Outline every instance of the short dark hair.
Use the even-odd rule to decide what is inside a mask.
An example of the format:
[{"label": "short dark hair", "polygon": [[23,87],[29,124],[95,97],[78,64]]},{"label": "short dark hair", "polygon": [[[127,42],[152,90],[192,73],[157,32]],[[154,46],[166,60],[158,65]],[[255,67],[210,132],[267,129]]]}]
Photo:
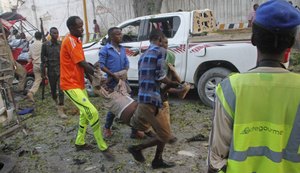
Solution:
[{"label": "short dark hair", "polygon": [[108,36],[111,37],[113,32],[113,31],[117,29],[117,30],[121,30],[121,28],[117,27],[112,27],[108,29]]},{"label": "short dark hair", "polygon": [[72,29],[70,28],[76,25],[76,20],[81,18],[78,16],[72,16],[68,18],[66,24],[69,30]]},{"label": "short dark hair", "polygon": [[257,49],[263,53],[270,54],[279,54],[283,52],[288,48],[292,47],[295,41],[295,38],[297,30],[296,28],[291,29],[287,30],[283,30],[275,32],[276,31],[270,31],[261,27],[255,23],[254,22],[252,29],[252,42],[257,48]]},{"label": "short dark hair", "polygon": [[59,30],[55,27],[51,27],[49,31],[51,32],[51,30]]},{"label": "short dark hair", "polygon": [[149,37],[150,42],[153,41],[155,41],[165,37],[165,36],[162,31],[161,31],[157,29],[153,29],[150,34]]},{"label": "short dark hair", "polygon": [[36,31],[38,32],[35,32],[34,36],[37,40],[41,40],[42,38],[42,33],[40,31]]}]

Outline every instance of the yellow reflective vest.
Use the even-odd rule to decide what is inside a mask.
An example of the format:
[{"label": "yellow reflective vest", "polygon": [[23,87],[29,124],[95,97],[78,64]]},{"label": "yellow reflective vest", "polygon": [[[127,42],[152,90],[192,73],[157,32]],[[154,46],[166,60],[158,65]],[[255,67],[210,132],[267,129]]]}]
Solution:
[{"label": "yellow reflective vest", "polygon": [[226,173],[295,173],[300,172],[300,80],[300,74],[290,73],[252,73],[236,74],[229,77],[219,84],[216,90],[216,94],[222,105],[233,122],[233,134],[229,154]]}]

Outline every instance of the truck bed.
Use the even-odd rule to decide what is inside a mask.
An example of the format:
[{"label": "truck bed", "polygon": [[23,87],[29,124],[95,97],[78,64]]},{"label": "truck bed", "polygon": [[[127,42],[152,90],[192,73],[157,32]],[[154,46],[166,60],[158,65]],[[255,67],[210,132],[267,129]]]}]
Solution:
[{"label": "truck bed", "polygon": [[252,31],[251,28],[247,29],[236,29],[222,30],[218,30],[214,32],[209,32],[205,35],[197,36],[191,36],[189,42],[192,43],[207,42],[211,42],[230,41],[237,41],[250,40],[251,38]]}]

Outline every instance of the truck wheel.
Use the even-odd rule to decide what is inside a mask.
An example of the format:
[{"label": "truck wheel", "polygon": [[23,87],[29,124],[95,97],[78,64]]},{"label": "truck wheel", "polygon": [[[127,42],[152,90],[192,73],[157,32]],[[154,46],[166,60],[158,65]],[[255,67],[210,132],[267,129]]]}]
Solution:
[{"label": "truck wheel", "polygon": [[2,155],[0,155],[0,172],[3,173],[9,173],[13,172],[13,170],[15,166],[16,162],[15,159],[12,158],[8,156]]},{"label": "truck wheel", "polygon": [[225,68],[219,67],[215,67],[217,68],[213,68],[205,72],[200,78],[198,82],[197,88],[198,94],[201,100],[204,104],[208,106],[213,107],[215,94],[215,89],[218,83],[220,83],[223,79],[229,75],[231,71]]},{"label": "truck wheel", "polygon": [[25,86],[25,91],[26,91],[30,90],[33,85],[34,81],[34,77],[30,76],[28,76],[26,77]]}]

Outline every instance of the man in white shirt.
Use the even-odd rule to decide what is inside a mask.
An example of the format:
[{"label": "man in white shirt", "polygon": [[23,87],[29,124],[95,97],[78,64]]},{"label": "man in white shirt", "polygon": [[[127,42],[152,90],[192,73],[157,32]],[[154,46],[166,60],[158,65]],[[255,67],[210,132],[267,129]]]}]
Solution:
[{"label": "man in white shirt", "polygon": [[32,62],[33,64],[33,70],[35,78],[32,88],[29,91],[27,95],[27,96],[30,100],[34,102],[33,96],[37,91],[39,87],[42,80],[41,73],[41,56],[42,40],[41,42],[42,37],[42,33],[38,31],[38,32],[35,33],[35,39],[34,43],[31,44],[29,48],[29,58],[30,56],[29,62]]}]

